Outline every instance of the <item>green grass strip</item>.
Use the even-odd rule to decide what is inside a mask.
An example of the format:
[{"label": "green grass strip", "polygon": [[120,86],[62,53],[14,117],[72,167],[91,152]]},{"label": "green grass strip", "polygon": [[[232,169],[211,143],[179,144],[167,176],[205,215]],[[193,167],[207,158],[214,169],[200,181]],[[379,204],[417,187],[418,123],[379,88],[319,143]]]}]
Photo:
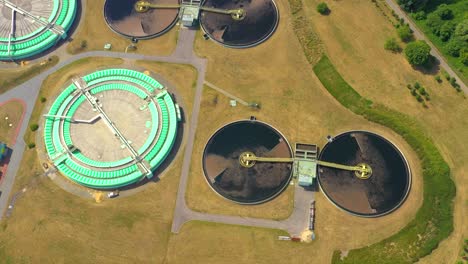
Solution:
[{"label": "green grass strip", "polygon": [[393,130],[402,136],[416,152],[421,162],[423,170],[424,200],[414,219],[405,227],[394,235],[375,244],[363,248],[351,250],[348,256],[341,260],[339,251],[334,252],[332,263],[389,263],[393,264],[400,263],[412,263],[432,252],[442,240],[448,237],[453,230],[453,200],[456,190],[450,175],[450,169],[431,139],[425,135],[421,126],[417,121],[406,115],[370,101],[360,95],[341,77],[327,57],[323,56],[313,69],[315,73],[328,91],[343,105],[355,113],[361,115],[370,121],[383,125]]}]

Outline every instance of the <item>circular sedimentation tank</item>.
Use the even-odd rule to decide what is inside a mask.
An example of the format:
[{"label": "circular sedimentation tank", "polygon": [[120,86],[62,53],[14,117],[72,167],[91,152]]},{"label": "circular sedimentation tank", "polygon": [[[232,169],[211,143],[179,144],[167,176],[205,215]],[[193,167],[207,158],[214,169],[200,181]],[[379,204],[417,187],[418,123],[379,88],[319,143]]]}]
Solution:
[{"label": "circular sedimentation tank", "polygon": [[292,151],[289,144],[283,135],[277,130],[264,122],[248,120],[243,120],[228,124],[219,129],[209,140],[204,150],[203,157],[203,168],[205,177],[208,183],[214,191],[223,197],[234,202],[242,204],[258,204],[272,199],[282,192],[288,185],[292,176],[292,163],[267,163],[269,162],[256,163],[254,167],[249,168],[243,167],[239,162],[239,158],[242,153],[251,152],[260,157],[271,157],[292,158]]},{"label": "circular sedimentation tank", "polygon": [[[45,51],[55,45],[59,40],[67,37],[67,32],[73,24],[76,14],[77,8],[77,4],[76,0],[37,0],[33,1],[27,0],[8,0],[8,2],[0,2],[0,60],[14,60],[21,59],[33,56]],[[22,13],[29,14],[24,16]]]},{"label": "circular sedimentation tank", "polygon": [[372,168],[372,175],[367,179],[359,179],[353,171],[348,171],[322,166],[318,166],[318,181],[322,190],[328,199],[338,207],[354,215],[365,217],[378,217],[389,213],[400,207],[409,193],[411,182],[411,176],[410,169],[405,158],[398,148],[388,140],[377,134],[365,131],[352,131],[338,135],[330,142],[325,145],[320,154],[319,159],[325,161],[346,165],[367,164]]},{"label": "circular sedimentation tank", "polygon": [[[159,36],[165,33],[169,30],[176,24],[179,12],[179,8],[162,8],[150,9],[145,12],[137,12],[135,5],[139,0],[106,0],[104,7],[104,16],[107,24],[113,31],[121,35],[129,38],[146,39]],[[180,4],[179,0],[147,0],[144,2],[149,2],[150,4],[165,5],[178,5]]]},{"label": "circular sedimentation tank", "polygon": [[205,0],[202,4],[203,7],[222,9],[227,10],[242,9],[245,14],[245,18],[238,20],[234,19],[229,15],[202,10],[200,16],[200,23],[202,28],[211,39],[227,47],[240,48],[245,48],[257,45],[268,39],[272,35],[276,29],[279,21],[279,13],[276,5],[273,0]]},{"label": "circular sedimentation tank", "polygon": [[61,173],[74,182],[87,187],[98,189],[113,189],[127,186],[136,183],[145,178],[152,178],[154,172],[164,161],[171,151],[177,135],[177,108],[171,96],[158,81],[140,72],[127,69],[106,69],[89,74],[72,82],[57,98],[52,104],[48,113],[45,118],[44,129],[44,140],[49,160]]}]

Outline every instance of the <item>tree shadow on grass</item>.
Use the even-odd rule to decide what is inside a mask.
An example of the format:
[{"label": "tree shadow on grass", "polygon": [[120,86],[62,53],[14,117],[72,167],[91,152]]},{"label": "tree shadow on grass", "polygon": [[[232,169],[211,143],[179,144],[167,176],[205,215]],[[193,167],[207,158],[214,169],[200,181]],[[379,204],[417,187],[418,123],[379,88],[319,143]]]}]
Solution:
[{"label": "tree shadow on grass", "polygon": [[426,64],[419,66],[412,66],[413,68],[414,69],[426,75],[434,75],[432,76],[439,74],[440,72],[441,67],[440,66],[440,62],[436,57],[432,56],[431,56]]}]

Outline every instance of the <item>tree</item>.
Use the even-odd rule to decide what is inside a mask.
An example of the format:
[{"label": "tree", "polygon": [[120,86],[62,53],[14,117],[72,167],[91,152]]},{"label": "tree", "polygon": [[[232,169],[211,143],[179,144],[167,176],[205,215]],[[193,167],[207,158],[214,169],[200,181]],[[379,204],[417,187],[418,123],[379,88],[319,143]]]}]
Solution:
[{"label": "tree", "polygon": [[434,11],[434,14],[438,15],[442,20],[449,20],[453,19],[453,13],[452,11],[447,4],[442,4],[437,7],[436,11]]},{"label": "tree", "polygon": [[401,40],[405,42],[409,42],[412,38],[413,37],[412,32],[408,25],[404,25],[404,26],[399,27],[397,31],[399,36]]},{"label": "tree", "polygon": [[430,56],[430,52],[431,48],[430,47],[425,41],[420,40],[413,42],[409,43],[405,49],[405,55],[409,63],[415,66],[421,66],[427,64],[429,60]]},{"label": "tree", "polygon": [[445,42],[445,41],[449,40],[453,33],[455,29],[455,25],[451,22],[446,22],[440,27],[439,36],[441,40]]},{"label": "tree", "polygon": [[466,66],[468,66],[468,50],[465,50],[461,52],[460,56],[462,63]]},{"label": "tree", "polygon": [[399,3],[401,7],[408,11],[414,11],[423,9],[426,5],[429,0],[398,0],[398,5]]},{"label": "tree", "polygon": [[437,14],[433,13],[432,13],[427,16],[426,24],[431,30],[435,35],[439,36],[440,30],[440,29],[444,23],[444,22]]},{"label": "tree", "polygon": [[395,38],[391,38],[387,39],[384,45],[384,48],[393,52],[400,52],[401,50],[401,48],[397,42]]},{"label": "tree", "polygon": [[416,20],[422,20],[426,19],[426,13],[424,11],[421,11],[414,13],[413,16]]},{"label": "tree", "polygon": [[330,11],[330,10],[327,5],[326,3],[322,2],[317,5],[317,10],[320,14],[325,15],[329,13]]},{"label": "tree", "polygon": [[457,38],[453,38],[455,39],[451,39],[445,46],[446,51],[447,49],[447,53],[454,57],[458,57],[460,56],[460,52],[465,45],[465,43],[459,39]]},{"label": "tree", "polygon": [[468,42],[468,19],[464,19],[463,21],[458,24],[455,28],[454,32],[454,36],[460,39],[461,40]]}]

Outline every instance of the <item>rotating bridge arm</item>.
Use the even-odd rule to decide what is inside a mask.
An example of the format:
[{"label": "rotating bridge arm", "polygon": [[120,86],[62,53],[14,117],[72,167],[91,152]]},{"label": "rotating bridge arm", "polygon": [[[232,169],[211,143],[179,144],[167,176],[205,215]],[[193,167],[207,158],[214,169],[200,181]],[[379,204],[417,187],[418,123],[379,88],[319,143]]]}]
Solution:
[{"label": "rotating bridge arm", "polygon": [[[354,171],[356,176],[361,179],[368,179],[372,174],[372,168],[368,164],[362,163],[355,166],[351,166],[334,163],[330,162],[322,161],[317,160],[317,164],[322,166],[334,168],[343,170]],[[253,167],[256,162],[271,162],[290,163],[294,162],[295,158],[279,158],[259,157],[255,156],[255,154],[251,152],[244,152],[239,156],[239,161],[241,165],[248,168]]]},{"label": "rotating bridge arm", "polygon": [[[142,12],[140,13],[146,12],[150,9],[177,9],[181,7],[182,7],[182,5],[166,4],[153,4],[147,1],[141,0],[143,1],[137,1],[135,4],[135,10],[138,12]],[[245,17],[246,13],[245,12],[242,8],[236,9],[222,9],[210,7],[206,7],[200,6],[199,9],[204,11],[223,14],[229,15],[235,20],[241,20]]]}]

